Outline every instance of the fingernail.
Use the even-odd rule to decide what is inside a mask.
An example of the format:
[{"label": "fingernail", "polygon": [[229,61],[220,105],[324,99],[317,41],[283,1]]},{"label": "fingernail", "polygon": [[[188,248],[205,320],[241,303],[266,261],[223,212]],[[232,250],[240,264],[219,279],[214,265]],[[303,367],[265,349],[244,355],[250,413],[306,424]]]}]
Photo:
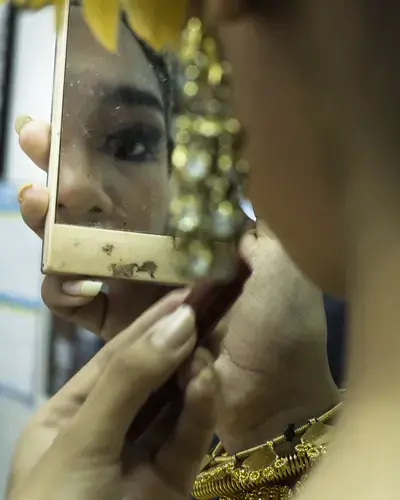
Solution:
[{"label": "fingernail", "polygon": [[217,378],[214,370],[213,365],[209,365],[204,368],[203,369],[198,376],[196,382],[197,383],[199,384],[201,388],[207,389],[213,391],[217,386]]},{"label": "fingernail", "polygon": [[193,359],[191,365],[191,379],[195,378],[201,373],[203,369],[212,364],[212,358],[211,354],[207,352],[204,348],[199,348],[201,349],[197,349],[193,356]]},{"label": "fingernail", "polygon": [[22,115],[18,117],[17,117],[15,121],[15,130],[19,136],[24,126],[28,123],[32,121],[32,118],[26,115]]},{"label": "fingernail", "polygon": [[67,294],[73,296],[90,297],[94,297],[98,295],[102,287],[103,283],[98,281],[92,281],[88,280],[86,281],[67,281],[62,284],[62,290]]},{"label": "fingernail", "polygon": [[159,323],[152,335],[152,342],[155,347],[165,349],[179,348],[188,342],[195,334],[195,318],[194,313],[191,307],[187,305],[182,305],[173,313],[167,318]]},{"label": "fingernail", "polygon": [[24,194],[25,192],[33,187],[33,184],[24,184],[20,189],[18,193],[18,199],[19,203],[22,203]]},{"label": "fingernail", "polygon": [[206,361],[203,359],[195,358],[192,363],[191,368],[191,378],[196,378],[202,371],[207,365]]}]

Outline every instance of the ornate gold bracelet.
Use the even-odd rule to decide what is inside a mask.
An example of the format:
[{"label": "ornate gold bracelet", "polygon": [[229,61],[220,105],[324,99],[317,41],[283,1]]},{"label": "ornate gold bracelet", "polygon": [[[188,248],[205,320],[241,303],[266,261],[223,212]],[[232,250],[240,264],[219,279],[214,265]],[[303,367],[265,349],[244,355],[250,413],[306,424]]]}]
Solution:
[{"label": "ornate gold bracelet", "polygon": [[284,500],[290,498],[296,490],[301,488],[309,470],[314,464],[325,452],[330,440],[333,428],[326,423],[336,414],[341,404],[339,404],[318,418],[310,420],[307,424],[292,430],[291,440],[301,440],[294,447],[294,453],[285,455],[280,457],[275,450],[279,446],[288,441],[286,433],[262,445],[239,453],[233,456],[226,456],[220,443],[206,458],[201,471],[195,482],[192,495],[196,500],[210,500],[217,497],[223,500]]}]

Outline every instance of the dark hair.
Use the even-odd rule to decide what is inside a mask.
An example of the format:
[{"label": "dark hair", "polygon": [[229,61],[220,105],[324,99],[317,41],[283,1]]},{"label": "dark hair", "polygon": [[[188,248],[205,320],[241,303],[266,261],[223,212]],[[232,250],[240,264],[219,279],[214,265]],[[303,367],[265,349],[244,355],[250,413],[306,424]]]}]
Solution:
[{"label": "dark hair", "polygon": [[167,54],[158,53],[151,48],[148,44],[134,33],[127,21],[124,14],[122,19],[125,26],[127,27],[139,44],[146,58],[149,62],[157,78],[161,91],[164,108],[164,116],[168,139],[168,153],[170,158],[174,144],[171,136],[172,124],[172,117],[174,113],[176,92],[176,80],[174,77],[170,67],[169,67]]},{"label": "dark hair", "polygon": [[172,85],[172,79],[165,58],[162,54],[157,53],[145,42],[140,38],[130,29],[129,24],[127,26],[140,45],[146,58],[149,62],[158,80],[162,95],[164,106],[166,111],[171,109],[173,96]]},{"label": "dark hair", "polygon": [[[175,107],[175,102],[176,90],[175,81],[169,68],[166,55],[155,51],[131,29],[131,28],[124,13],[121,20],[139,44],[146,58],[150,64],[157,78],[161,91],[164,108],[164,116],[168,139],[168,151],[169,159],[172,152],[173,146],[173,141],[170,134],[172,117],[173,111]],[[83,6],[81,0],[71,0],[69,5],[79,7]]]}]

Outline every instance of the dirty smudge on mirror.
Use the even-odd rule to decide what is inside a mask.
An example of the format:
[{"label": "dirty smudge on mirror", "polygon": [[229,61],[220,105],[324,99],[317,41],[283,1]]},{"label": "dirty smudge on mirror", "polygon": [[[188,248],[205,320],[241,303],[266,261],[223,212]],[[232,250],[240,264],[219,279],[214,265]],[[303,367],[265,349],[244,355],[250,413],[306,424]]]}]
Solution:
[{"label": "dirty smudge on mirror", "polygon": [[117,54],[109,54],[95,41],[85,24],[78,5],[71,5],[69,18],[62,120],[56,222],[71,225],[156,234],[166,234],[169,196],[169,160],[171,149],[170,128],[170,115],[173,80],[168,72],[165,60],[143,44],[121,19],[119,49]]}]

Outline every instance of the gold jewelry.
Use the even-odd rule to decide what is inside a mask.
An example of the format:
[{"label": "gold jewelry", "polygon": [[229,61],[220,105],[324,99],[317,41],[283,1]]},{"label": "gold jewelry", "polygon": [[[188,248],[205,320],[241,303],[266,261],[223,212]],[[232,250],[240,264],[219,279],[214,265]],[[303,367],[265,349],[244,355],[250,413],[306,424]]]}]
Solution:
[{"label": "gold jewelry", "polygon": [[325,453],[332,434],[332,426],[325,424],[338,412],[339,404],[318,418],[310,420],[307,424],[294,430],[292,437],[296,439],[300,439],[300,443],[295,445],[293,454],[278,456],[276,448],[287,440],[284,434],[267,443],[239,453],[234,456],[218,455],[221,451],[220,444],[209,457],[204,469],[197,477],[192,494],[197,500],[210,500],[216,497],[227,500],[278,499],[285,499],[290,497],[295,489],[300,489],[309,470]]},{"label": "gold jewelry", "polygon": [[[231,75],[230,65],[220,57],[218,45],[214,38],[204,33],[202,22],[196,18],[189,21],[183,35],[180,57],[182,65],[181,85],[182,91],[182,111],[176,120],[175,147],[172,156],[172,170],[171,185],[173,193],[170,206],[170,228],[176,239],[180,272],[190,278],[209,276],[225,278],[230,276],[236,263],[237,248],[245,220],[240,201],[248,171],[247,163],[241,159],[240,154],[243,138],[241,126],[232,114],[230,85]],[[216,241],[224,243],[223,256],[218,250]]]}]

